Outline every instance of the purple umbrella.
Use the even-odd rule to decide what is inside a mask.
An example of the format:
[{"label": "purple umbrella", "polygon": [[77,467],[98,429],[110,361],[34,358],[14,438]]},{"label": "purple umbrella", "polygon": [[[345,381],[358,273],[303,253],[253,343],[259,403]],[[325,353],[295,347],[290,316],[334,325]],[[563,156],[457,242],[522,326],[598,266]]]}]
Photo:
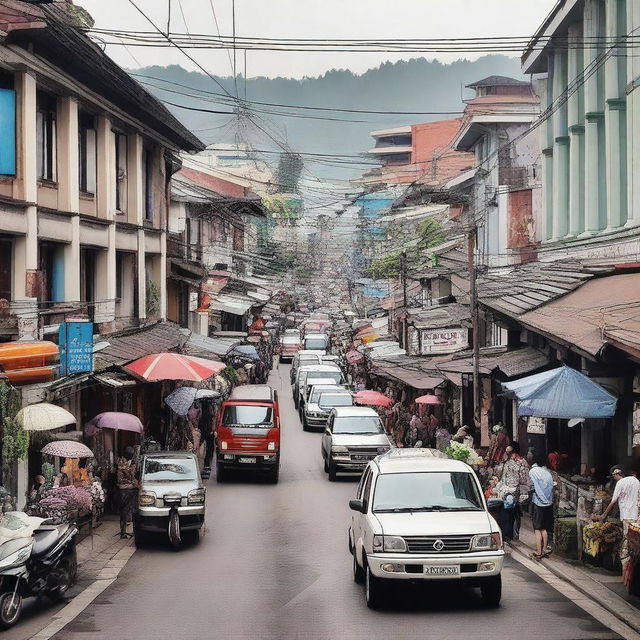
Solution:
[{"label": "purple umbrella", "polygon": [[105,429],[128,431],[143,434],[144,428],[138,417],[132,414],[121,412],[104,412],[96,416],[85,425],[87,435],[96,435],[100,430]]}]

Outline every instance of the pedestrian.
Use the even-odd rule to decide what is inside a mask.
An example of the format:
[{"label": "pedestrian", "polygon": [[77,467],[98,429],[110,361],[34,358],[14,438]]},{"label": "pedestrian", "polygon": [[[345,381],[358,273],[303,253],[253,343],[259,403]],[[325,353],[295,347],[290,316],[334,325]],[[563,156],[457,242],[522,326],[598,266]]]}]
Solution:
[{"label": "pedestrian", "polygon": [[536,551],[530,556],[537,560],[549,556],[551,552],[548,548],[548,540],[549,532],[553,530],[554,521],[553,510],[553,496],[554,488],[553,477],[546,465],[546,457],[540,449],[529,454],[533,463],[529,473],[533,493],[531,507],[532,524],[535,532],[536,542]]},{"label": "pedestrian", "polygon": [[620,558],[623,570],[623,577],[630,558],[628,543],[628,537],[629,523],[638,521],[640,494],[640,481],[637,476],[638,472],[637,468],[632,469],[628,476],[621,468],[617,466],[610,470],[611,477],[616,481],[613,495],[610,503],[602,515],[598,516],[593,516],[593,520],[600,521],[605,521],[615,506],[618,505],[619,516],[623,526],[623,537],[620,548]]},{"label": "pedestrian", "polygon": [[[520,454],[520,448],[518,442],[513,442],[506,450],[505,455],[506,459],[502,468],[502,474],[498,487],[498,492],[504,503],[501,525],[503,535],[507,540],[518,539],[522,512],[521,505],[528,499],[530,487],[529,470],[528,464]],[[508,496],[513,496],[513,500],[509,500]]]},{"label": "pedestrian", "polygon": [[117,484],[119,492],[120,502],[120,537],[125,538],[130,537],[126,530],[130,514],[132,520],[136,508],[138,492],[138,481],[136,473],[136,465],[134,461],[134,448],[129,446],[125,450],[123,456],[118,460],[117,469]]}]

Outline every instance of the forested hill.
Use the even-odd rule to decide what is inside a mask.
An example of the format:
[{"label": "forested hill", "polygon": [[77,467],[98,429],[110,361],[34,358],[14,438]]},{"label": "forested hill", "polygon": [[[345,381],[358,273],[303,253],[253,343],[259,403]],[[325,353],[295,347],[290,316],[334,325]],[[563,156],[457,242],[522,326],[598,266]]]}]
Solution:
[{"label": "forested hill", "polygon": [[[495,74],[521,78],[519,60],[502,56],[486,56],[472,62],[463,60],[448,64],[419,58],[393,63],[385,63],[360,75],[344,70],[332,70],[322,76],[302,79],[255,77],[246,81],[247,100],[267,103],[375,111],[431,112],[460,112],[464,106],[461,99],[472,95],[464,86],[476,80]],[[285,109],[277,107],[255,105],[259,116],[268,120],[268,124],[258,118],[256,126],[244,119],[239,127],[232,116],[191,111],[170,106],[171,110],[205,142],[249,142],[254,148],[279,150],[273,138],[287,141],[291,148],[301,152],[323,154],[355,154],[364,152],[373,146],[369,131],[413,123],[456,117],[456,114],[397,115]],[[153,66],[132,71],[134,75],[163,100],[200,109],[230,112],[229,102],[221,102],[215,94],[223,94],[221,88],[210,78],[198,72],[189,72],[178,66]],[[328,158],[315,161],[307,167],[317,175],[340,178],[352,176],[356,168],[344,157],[338,165],[330,166]],[[236,90],[233,77],[218,77],[219,81],[232,95]],[[269,114],[262,111],[296,113],[308,117],[301,118]],[[139,76],[150,76],[198,90],[159,82]],[[237,82],[239,96],[244,97],[244,80],[240,77]],[[168,90],[152,89],[147,83],[163,86]]]}]

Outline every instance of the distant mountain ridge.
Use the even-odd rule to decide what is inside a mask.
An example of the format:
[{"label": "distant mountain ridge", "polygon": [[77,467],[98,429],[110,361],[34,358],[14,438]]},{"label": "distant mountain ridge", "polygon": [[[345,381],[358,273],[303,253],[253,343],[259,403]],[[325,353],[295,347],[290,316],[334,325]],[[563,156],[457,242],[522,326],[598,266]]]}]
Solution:
[{"label": "distant mountain ridge", "polygon": [[[238,125],[234,116],[190,111],[169,105],[170,110],[206,143],[248,142],[253,148],[278,151],[280,147],[272,140],[286,140],[293,150],[304,153],[353,155],[366,152],[373,144],[370,132],[374,130],[455,117],[464,107],[462,99],[473,94],[463,86],[490,75],[502,75],[523,79],[518,59],[493,54],[474,61],[461,60],[448,64],[419,58],[392,63],[388,62],[359,75],[347,70],[331,70],[322,76],[300,79],[255,77],[246,81],[247,99],[259,102],[380,111],[427,112],[455,112],[430,115],[369,114],[328,111],[296,110],[306,118],[285,117],[260,113],[268,122],[257,120],[266,133],[245,120]],[[202,73],[187,71],[178,65],[168,67],[154,66],[133,70],[136,79],[146,83],[163,84],[140,76],[150,76],[203,91],[223,93],[214,81]],[[306,167],[311,173],[325,178],[348,179],[368,167],[354,165],[352,158],[325,158],[314,160],[305,157]],[[196,108],[231,112],[231,107],[210,95],[206,101],[185,95],[189,89],[166,84],[164,90],[146,86],[162,100]],[[234,78],[221,76],[217,80],[230,93],[236,95]],[[240,77],[237,81],[239,96],[244,97],[244,80]],[[279,107],[256,106],[257,110],[283,111]],[[275,160],[276,156],[267,156],[263,158]]]}]

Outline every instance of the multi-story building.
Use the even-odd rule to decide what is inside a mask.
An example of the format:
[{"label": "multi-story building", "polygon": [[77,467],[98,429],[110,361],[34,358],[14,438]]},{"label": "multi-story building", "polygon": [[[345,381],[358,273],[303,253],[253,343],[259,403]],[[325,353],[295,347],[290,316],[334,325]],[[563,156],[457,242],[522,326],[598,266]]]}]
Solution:
[{"label": "multi-story building", "polygon": [[59,322],[70,315],[92,319],[96,334],[166,318],[166,231],[168,215],[168,187],[171,175],[178,167],[177,155],[180,150],[198,151],[204,146],[171,115],[165,107],[122,70],[82,31],[84,15],[79,7],[60,1],[45,5],[9,0],[0,2],[0,118],[2,122],[0,138],[0,296],[9,302],[15,323],[4,321],[2,339],[32,339],[55,334]]}]

